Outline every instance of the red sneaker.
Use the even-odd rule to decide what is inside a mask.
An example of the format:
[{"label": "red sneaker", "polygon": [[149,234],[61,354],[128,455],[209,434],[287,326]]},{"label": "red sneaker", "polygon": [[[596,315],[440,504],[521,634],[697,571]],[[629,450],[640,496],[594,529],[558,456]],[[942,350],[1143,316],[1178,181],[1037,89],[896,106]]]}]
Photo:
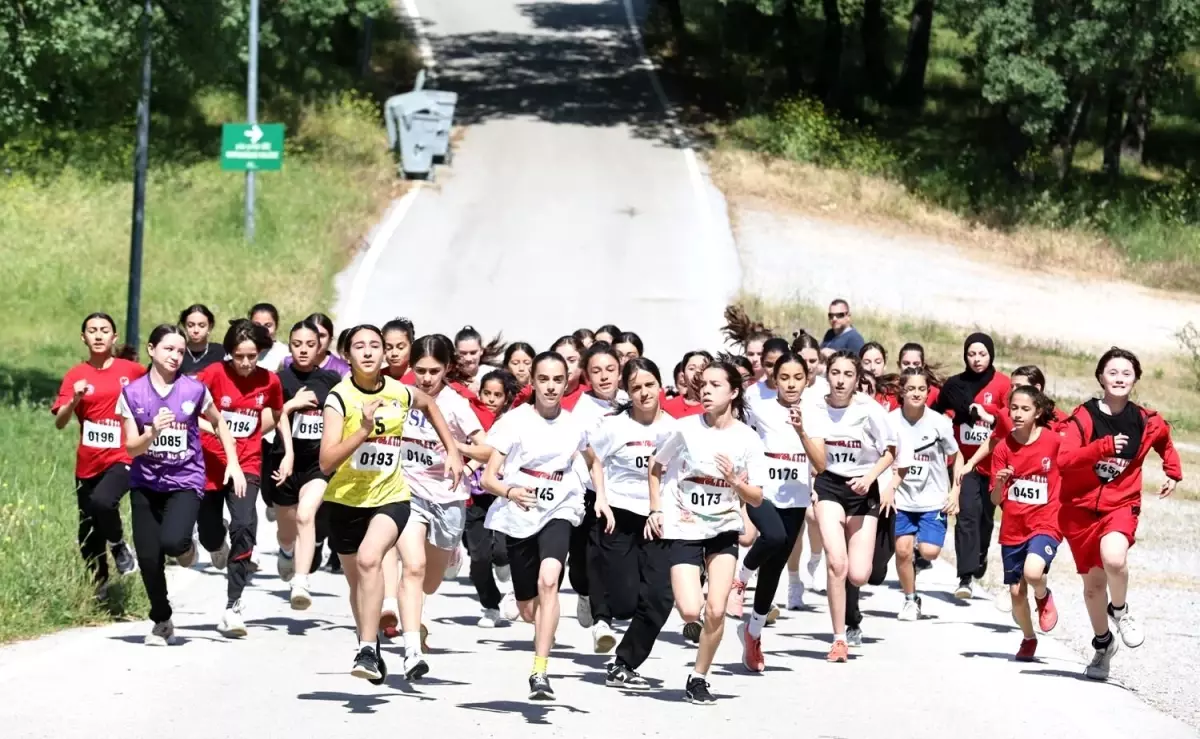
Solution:
[{"label": "red sneaker", "polygon": [[399,635],[398,625],[399,621],[397,615],[391,611],[384,611],[381,615],[379,624],[381,630],[386,638],[391,639],[396,639]]},{"label": "red sneaker", "polygon": [[834,642],[827,656],[827,662],[840,662],[844,663],[848,661],[848,646],[846,642],[839,639]]},{"label": "red sneaker", "polygon": [[761,647],[761,637],[755,638],[749,632],[747,624],[743,623],[738,626],[738,635],[743,647],[743,664],[750,672],[759,673],[765,671],[765,662]]},{"label": "red sneaker", "polygon": [[1058,612],[1051,592],[1047,589],[1047,594],[1045,599],[1040,600],[1035,597],[1035,601],[1038,613],[1039,623],[1040,628],[1045,634],[1054,629],[1058,622]]},{"label": "red sneaker", "polygon": [[1015,657],[1016,661],[1027,662],[1033,662],[1038,642],[1036,638],[1023,639],[1019,649]]}]

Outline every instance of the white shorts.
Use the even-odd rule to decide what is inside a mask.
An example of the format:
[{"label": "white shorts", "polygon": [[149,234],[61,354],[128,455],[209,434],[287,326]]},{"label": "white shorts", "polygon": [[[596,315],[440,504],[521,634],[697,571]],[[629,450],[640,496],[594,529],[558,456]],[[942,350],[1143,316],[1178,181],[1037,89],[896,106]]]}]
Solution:
[{"label": "white shorts", "polygon": [[411,520],[424,524],[427,529],[427,542],[440,549],[453,550],[461,542],[465,524],[465,501],[442,504],[434,503],[415,495],[411,499]]}]

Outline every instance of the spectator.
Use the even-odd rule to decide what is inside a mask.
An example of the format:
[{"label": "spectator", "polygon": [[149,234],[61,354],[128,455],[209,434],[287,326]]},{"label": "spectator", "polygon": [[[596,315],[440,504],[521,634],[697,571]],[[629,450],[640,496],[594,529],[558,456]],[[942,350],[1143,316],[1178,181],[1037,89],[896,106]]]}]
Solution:
[{"label": "spectator", "polygon": [[828,317],[831,328],[826,332],[821,343],[821,354],[824,359],[838,351],[849,351],[857,354],[865,343],[863,336],[853,327],[849,304],[844,300],[839,298],[831,302],[828,313]]}]

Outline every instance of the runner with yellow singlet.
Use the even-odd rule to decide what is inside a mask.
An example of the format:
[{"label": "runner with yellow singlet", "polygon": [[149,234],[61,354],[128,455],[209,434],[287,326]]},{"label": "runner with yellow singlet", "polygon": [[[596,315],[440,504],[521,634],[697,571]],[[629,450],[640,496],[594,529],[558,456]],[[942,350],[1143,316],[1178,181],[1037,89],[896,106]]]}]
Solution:
[{"label": "runner with yellow singlet", "polygon": [[355,617],[359,647],[351,674],[381,685],[388,672],[379,652],[378,633],[384,590],[381,564],[384,554],[395,545],[408,520],[411,494],[401,468],[400,445],[404,424],[410,408],[422,411],[446,450],[445,473],[455,488],[461,480],[462,466],[455,441],[437,405],[428,395],[382,374],[383,338],[378,327],[363,324],[348,331],[351,374],[330,392],[323,411],[324,424],[320,454],[321,471],[332,475],[323,498],[330,511],[330,543],[341,559],[350,590],[351,605]]}]

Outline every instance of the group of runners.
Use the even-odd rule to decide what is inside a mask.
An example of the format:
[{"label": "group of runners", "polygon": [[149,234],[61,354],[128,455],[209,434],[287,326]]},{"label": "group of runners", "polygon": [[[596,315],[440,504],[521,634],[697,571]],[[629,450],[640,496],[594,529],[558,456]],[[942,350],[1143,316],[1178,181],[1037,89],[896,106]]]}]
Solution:
[{"label": "group of runners", "polygon": [[[1136,355],[1114,346],[1096,362],[1097,396],[1065,415],[1045,394],[1046,378],[1036,366],[1000,373],[992,338],[975,332],[964,340],[961,371],[943,380],[915,342],[900,347],[892,373],[886,348],[857,335],[845,300],[830,305],[830,330],[821,341],[804,331],[775,332],[731,306],[724,331],[736,352],[688,351],[665,377],[637,335],[610,325],[564,335],[540,352],[527,343],[487,342],[469,325],[453,336],[419,333],[404,319],[336,331],[328,316],[313,313],[276,340],[279,312],[264,302],[230,324],[217,344],[213,312],[197,304],[150,332],[145,366],[119,348],[116,321],[94,312],[81,325],[88,358],[67,373],[52,409],[60,429],[77,417],[80,433],[76,470],[80,549],[102,596],[109,577],[108,550],[120,575],[139,570],[150,602],[150,646],[175,641],[165,567],[169,558],[188,568],[202,547],[227,575],[227,599],[218,631],[230,637],[246,636],[242,595],[254,571],[260,493],[277,525],[277,567],[296,611],[311,607],[310,580],[327,542],[349,586],[358,642],[351,674],[379,684],[388,676],[379,638],[403,639],[405,677],[415,681],[429,672],[422,615],[425,599],[459,571],[464,544],[484,629],[517,618],[535,625],[529,698],[553,700],[547,665],[560,617],[559,589],[565,577],[578,595],[577,617],[599,654],[613,652],[605,684],[635,691],[651,687],[639,673],[674,606],[698,650],[683,692],[690,703],[712,704],[708,674],[728,617],[735,618],[746,670],[764,672],[763,631],[779,614],[774,597],[786,569],[788,609],[805,607],[801,536],[808,523],[810,578],[824,557],[832,643],[827,660],[842,663],[863,640],[860,587],[882,583],[893,556],[905,600],[896,617],[905,622],[922,617],[916,577],[941,551],[952,515],[959,582],[954,595],[969,599],[986,570],[996,507],[1001,508],[999,539],[1013,617],[1023,633],[1015,659],[1033,660],[1039,631],[1052,631],[1059,618],[1047,577],[1060,543],[1069,542],[1095,635],[1087,678],[1106,679],[1119,642],[1137,648],[1145,633],[1126,601],[1129,550],[1137,534],[1145,456],[1154,449],[1168,479],[1158,494],[1171,494],[1182,474],[1166,420],[1130,399],[1143,371]],[[127,491],[131,497],[133,547],[125,541],[118,504]]]}]

